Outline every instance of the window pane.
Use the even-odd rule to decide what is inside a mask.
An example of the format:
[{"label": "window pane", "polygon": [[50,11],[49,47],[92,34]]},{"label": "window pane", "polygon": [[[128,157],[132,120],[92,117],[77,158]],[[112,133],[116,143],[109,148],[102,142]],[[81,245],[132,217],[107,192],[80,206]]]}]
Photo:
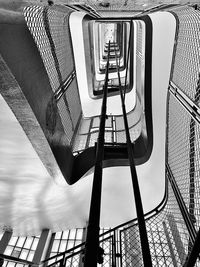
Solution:
[{"label": "window pane", "polygon": [[20,249],[19,248],[15,248],[12,252],[11,256],[18,258],[20,254]]},{"label": "window pane", "polygon": [[73,239],[75,239],[76,229],[72,229],[71,231],[70,229],[70,234],[69,239],[75,240]]},{"label": "window pane", "polygon": [[76,239],[74,246],[76,246],[82,243],[82,241],[81,240],[77,241]]},{"label": "window pane", "polygon": [[32,261],[32,259],[33,261],[34,251],[30,251],[27,259],[28,261]]},{"label": "window pane", "polygon": [[8,246],[7,247],[5,251],[5,254],[10,256],[12,252],[13,248],[14,247]]},{"label": "window pane", "polygon": [[25,249],[23,249],[21,253],[20,258],[25,259],[27,259],[28,254],[29,250]]},{"label": "window pane", "polygon": [[15,263],[13,262],[8,262],[8,263],[7,267],[14,267],[15,265]]},{"label": "window pane", "polygon": [[28,237],[26,240],[25,245],[24,243],[24,248],[29,248],[30,249],[32,244],[33,238],[32,237]]},{"label": "window pane", "polygon": [[63,239],[68,239],[69,231],[70,230],[67,230],[63,232],[62,240]]},{"label": "window pane", "polygon": [[35,238],[33,242],[32,247],[31,249],[33,250],[37,250],[36,249],[39,239],[38,238]]},{"label": "window pane", "polygon": [[25,237],[19,237],[17,244],[18,247],[22,247],[24,243],[25,239]]},{"label": "window pane", "polygon": [[64,252],[66,249],[66,245],[67,241],[65,240],[66,241],[62,240],[60,244],[59,252]]},{"label": "window pane", "polygon": [[73,247],[74,247],[74,241],[68,241],[67,248],[67,250]]},{"label": "window pane", "polygon": [[61,239],[62,232],[57,232],[55,236],[55,239]]},{"label": "window pane", "polygon": [[59,245],[60,241],[58,240],[54,240],[52,248],[52,252],[57,252],[58,250]]},{"label": "window pane", "polygon": [[81,240],[82,240],[83,230],[82,229],[78,229],[77,232],[77,234],[76,239]]},{"label": "window pane", "polygon": [[9,242],[9,245],[15,246],[17,241],[18,237],[12,237]]}]

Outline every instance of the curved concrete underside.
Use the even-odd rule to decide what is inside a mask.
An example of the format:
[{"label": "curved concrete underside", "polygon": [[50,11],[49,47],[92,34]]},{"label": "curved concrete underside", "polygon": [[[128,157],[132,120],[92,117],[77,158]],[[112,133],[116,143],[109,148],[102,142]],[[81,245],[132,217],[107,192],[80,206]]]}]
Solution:
[{"label": "curved concrete underside", "polygon": [[[25,234],[32,234],[36,233],[43,228],[49,228],[55,231],[65,229],[85,226],[87,222],[92,180],[90,176],[81,180],[76,184],[72,186],[59,186],[52,180],[33,149],[15,118],[6,105],[3,99],[1,99],[1,115],[0,120],[4,130],[0,132],[0,152],[4,159],[0,164],[0,199],[1,225],[6,225],[12,227],[16,233]],[[171,14],[165,13],[160,13],[152,15],[154,35],[153,33],[153,73],[152,88],[154,143],[154,147],[152,155],[149,162],[137,168],[144,201],[144,207],[146,211],[154,207],[161,199],[163,194],[165,153],[164,147],[165,141],[166,95],[169,77],[172,51],[174,40],[175,20]],[[131,219],[135,216],[134,205],[132,201],[132,191],[129,171],[128,167],[117,167],[104,170],[102,209],[102,214],[101,225],[111,227]],[[149,202],[149,196],[159,191],[150,204]],[[156,38],[162,34],[164,29],[166,35],[161,38]],[[158,157],[161,167],[158,172]],[[167,35],[167,40],[163,39]]]}]

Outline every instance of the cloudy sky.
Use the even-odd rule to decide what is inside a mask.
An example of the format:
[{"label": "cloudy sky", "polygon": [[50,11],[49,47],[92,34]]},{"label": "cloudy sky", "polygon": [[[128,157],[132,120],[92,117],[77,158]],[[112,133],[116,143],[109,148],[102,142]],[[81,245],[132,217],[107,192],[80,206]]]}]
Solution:
[{"label": "cloudy sky", "polygon": [[[4,225],[11,226],[16,234],[37,234],[40,229],[45,228],[50,228],[56,231],[63,229],[86,226],[88,218],[88,214],[91,191],[92,175],[83,178],[76,184],[72,186],[64,185],[57,185],[48,174],[28,140],[21,127],[18,123],[2,97],[0,97],[0,153],[1,157],[0,166],[0,225]],[[145,212],[155,207],[161,201],[164,191],[164,158],[165,136],[165,108],[166,94],[168,83],[172,49],[174,40],[175,20],[171,14],[163,13],[159,13],[151,15],[153,23],[153,116],[154,138],[154,149],[150,160],[145,164],[137,167],[138,175]],[[101,226],[112,227],[129,220],[135,217],[135,209],[129,167],[117,167],[104,170],[103,183]]]}]

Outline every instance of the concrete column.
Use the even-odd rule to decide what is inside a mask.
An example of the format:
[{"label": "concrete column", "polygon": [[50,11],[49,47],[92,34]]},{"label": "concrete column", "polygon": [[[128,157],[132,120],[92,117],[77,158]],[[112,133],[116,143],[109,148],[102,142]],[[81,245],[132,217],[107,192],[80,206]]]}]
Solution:
[{"label": "concrete column", "polygon": [[5,231],[0,241],[0,254],[4,254],[5,251],[7,246],[8,246],[8,244],[12,236],[12,232],[10,231]]},{"label": "concrete column", "polygon": [[37,264],[39,264],[39,262],[45,259],[46,251],[47,253],[48,248],[51,238],[51,231],[48,229],[44,229],[41,234],[36,250],[33,258],[33,262]]}]

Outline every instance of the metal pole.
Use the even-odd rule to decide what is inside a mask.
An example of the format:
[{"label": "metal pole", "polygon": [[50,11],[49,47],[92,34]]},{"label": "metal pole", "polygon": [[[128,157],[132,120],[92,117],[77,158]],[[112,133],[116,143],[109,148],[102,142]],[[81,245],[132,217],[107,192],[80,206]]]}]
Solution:
[{"label": "metal pole", "polygon": [[90,208],[89,221],[87,229],[87,235],[86,239],[85,252],[84,267],[93,267],[97,266],[97,262],[99,245],[99,227],[100,217],[101,199],[102,177],[102,163],[104,155],[104,141],[105,127],[106,113],[107,91],[108,77],[110,49],[110,43],[109,41],[108,54],[108,58],[106,68],[106,72],[104,88],[103,103],[102,102],[101,116],[99,134],[97,142],[96,159],[94,173],[92,193],[91,200]]},{"label": "metal pole", "polygon": [[134,194],[136,209],[137,216],[139,229],[141,246],[144,265],[145,266],[151,267],[152,265],[150,252],[145,222],[143,209],[140,192],[137,175],[135,167],[134,158],[134,153],[131,141],[130,136],[127,117],[126,112],[125,103],[121,86],[121,82],[118,64],[117,59],[116,51],[115,49],[116,65],[118,76],[119,82],[120,98],[121,96],[122,107],[124,122],[125,130],[126,134],[127,146],[130,167],[132,180]]},{"label": "metal pole", "polygon": [[130,24],[130,28],[129,39],[128,48],[128,52],[126,66],[125,82],[124,94],[123,96],[125,101],[126,92],[127,88],[127,80],[128,70],[129,64],[130,50],[132,39],[132,25],[133,23],[131,19]]}]

